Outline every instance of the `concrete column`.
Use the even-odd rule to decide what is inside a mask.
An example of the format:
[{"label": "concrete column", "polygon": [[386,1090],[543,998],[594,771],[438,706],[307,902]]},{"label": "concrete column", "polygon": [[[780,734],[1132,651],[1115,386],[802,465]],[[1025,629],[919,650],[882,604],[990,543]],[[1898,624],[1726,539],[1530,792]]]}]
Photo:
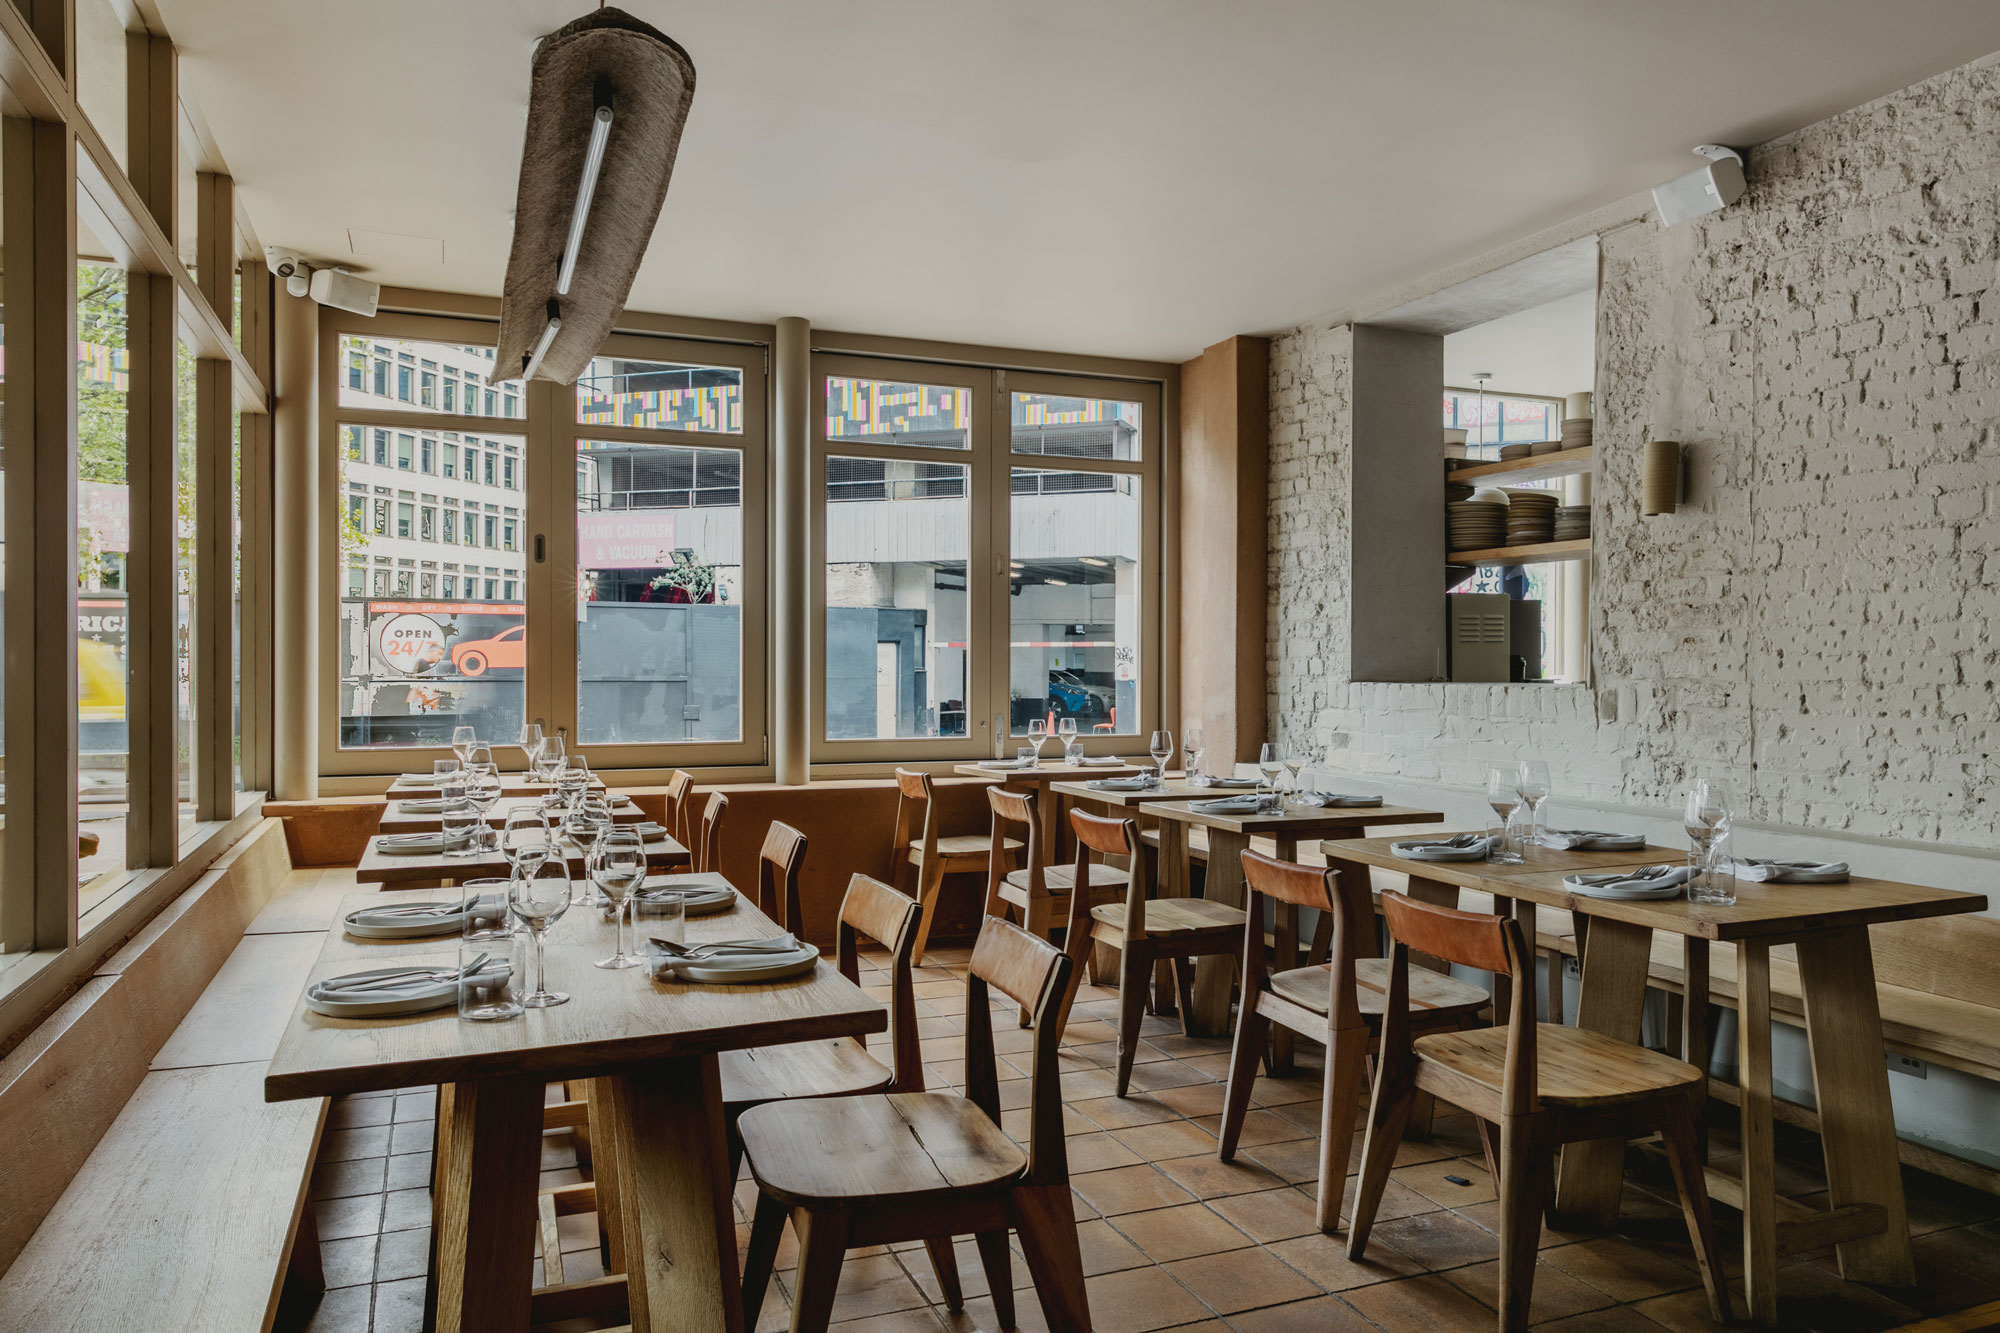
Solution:
[{"label": "concrete column", "polygon": [[280,287],[275,298],[273,601],[273,664],[275,687],[273,716],[274,798],[281,800],[309,800],[317,796],[319,720],[323,703],[320,685],[321,580],[319,576],[320,462],[317,444],[319,347],[318,308],[311,300],[289,296]]},{"label": "concrete column", "polygon": [[1445,653],[1442,569],[1436,559],[1411,558],[1411,554],[1444,550],[1443,470],[1439,462],[1439,399],[1443,382],[1442,336],[1363,324],[1354,327],[1350,469],[1350,588],[1351,679],[1358,681],[1427,681],[1443,678]]},{"label": "concrete column", "polygon": [[803,784],[808,780],[810,741],[810,489],[810,423],[812,419],[809,322],[797,316],[778,319],[774,352],[774,420],[771,470],[773,500],[771,590],[774,683],[770,732],[775,781],[785,784]]}]

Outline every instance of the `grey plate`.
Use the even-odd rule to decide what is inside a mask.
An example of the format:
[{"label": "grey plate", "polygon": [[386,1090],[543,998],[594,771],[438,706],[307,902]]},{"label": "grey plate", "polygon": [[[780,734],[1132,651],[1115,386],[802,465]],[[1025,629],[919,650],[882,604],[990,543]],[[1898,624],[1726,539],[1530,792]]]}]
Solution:
[{"label": "grey plate", "polygon": [[650,878],[636,897],[669,889],[681,892],[685,914],[698,916],[715,914],[732,908],[737,898],[736,890],[720,875],[705,873]]},{"label": "grey plate", "polygon": [[[364,1018],[402,1016],[457,1006],[458,985],[456,979],[446,981],[428,980],[405,986],[388,987],[349,998],[336,998],[322,994],[324,982],[307,988],[306,1005],[315,1012],[333,1018]],[[346,974],[333,980],[347,982],[374,977],[382,977],[408,970],[412,963]],[[440,961],[434,970],[450,970],[453,964]],[[491,972],[496,965],[489,963],[482,971]]]},{"label": "grey plate", "polygon": [[731,964],[675,962],[671,966],[672,979],[703,984],[752,984],[778,980],[809,974],[818,964],[820,956],[815,946],[803,944],[798,951]]},{"label": "grey plate", "polygon": [[449,902],[430,904],[414,903],[397,905],[410,908],[432,906],[442,910],[434,914],[414,914],[386,915],[388,908],[362,908],[343,917],[344,933],[356,939],[398,939],[434,937],[459,934],[463,928],[464,914],[459,908],[460,899]]},{"label": "grey plate", "polygon": [[1663,900],[1681,897],[1685,887],[1682,882],[1652,888],[1630,889],[1613,889],[1607,886],[1594,886],[1581,883],[1573,875],[1562,880],[1565,890],[1576,895],[1611,900]]},{"label": "grey plate", "polygon": [[453,840],[448,849],[441,835],[408,835],[412,841],[402,841],[393,837],[377,838],[376,849],[384,855],[412,856],[435,855],[444,851],[463,849],[464,843],[460,840]]},{"label": "grey plate", "polygon": [[1392,845],[1392,853],[1399,858],[1420,861],[1449,862],[1465,862],[1486,860],[1488,853],[1486,847],[1456,848],[1437,846],[1416,846]]}]

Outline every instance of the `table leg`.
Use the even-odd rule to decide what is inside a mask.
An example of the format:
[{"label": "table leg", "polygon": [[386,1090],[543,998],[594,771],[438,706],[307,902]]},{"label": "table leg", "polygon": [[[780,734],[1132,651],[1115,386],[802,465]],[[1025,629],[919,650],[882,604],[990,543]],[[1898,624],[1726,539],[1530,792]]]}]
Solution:
[{"label": "table leg", "polygon": [[[1684,981],[1681,1015],[1682,1021],[1681,1048],[1682,1058],[1706,1074],[1711,1060],[1710,1031],[1710,946],[1705,938],[1690,935],[1684,937]],[[1697,1148],[1703,1162],[1707,1157],[1708,1135],[1706,1112],[1707,1081],[1705,1077],[1696,1087],[1692,1107]]]},{"label": "table leg", "polygon": [[[1576,1026],[1634,1045],[1640,1038],[1652,933],[1651,928],[1606,918],[1593,920],[1583,958]],[[1621,1195],[1626,1141],[1621,1138],[1572,1143],[1562,1150],[1555,1213],[1573,1224],[1608,1230],[1616,1223]]]},{"label": "table leg", "polygon": [[440,1171],[441,1195],[436,1201],[435,1228],[438,1262],[436,1327],[443,1333],[524,1333],[529,1328],[545,1081],[540,1078],[504,1078],[458,1083],[450,1099],[450,1123]]},{"label": "table leg", "polygon": [[[1187,823],[1176,819],[1160,819],[1159,827],[1158,867],[1159,871],[1158,894],[1161,898],[1187,898],[1192,894],[1192,872]],[[1153,976],[1153,1013],[1160,1015],[1176,1013],[1175,984],[1171,961],[1163,960],[1155,964]]]},{"label": "table leg", "polygon": [[[1229,1011],[1235,959],[1227,954],[1205,956],[1197,960],[1192,999],[1193,1012],[1186,1017],[1190,1035],[1223,1035],[1229,1031]],[[1237,908],[1244,905],[1245,891],[1240,856],[1249,845],[1248,836],[1210,828],[1204,899]]]},{"label": "table leg", "polygon": [[624,1228],[620,1199],[621,1172],[615,1144],[600,1127],[615,1113],[610,1110],[612,1091],[605,1079],[589,1079],[581,1083],[588,1116],[595,1134],[592,1175],[596,1201],[601,1253],[607,1272],[615,1274],[625,1272]]},{"label": "table leg", "polygon": [[1836,1247],[1844,1279],[1896,1286],[1910,1286],[1915,1280],[1887,1070],[1879,1054],[1884,1043],[1867,929],[1854,927],[1804,937],[1796,943],[1820,1117],[1831,1208],[1867,1203],[1883,1207],[1885,1228],[1881,1234],[1848,1241]]},{"label": "table leg", "polygon": [[742,1333],[742,1307],[732,1198],[727,1173],[726,1125],[721,1101],[717,1058],[709,1055],[662,1060],[603,1081],[607,1124],[596,1132],[611,1145],[620,1170],[619,1207],[624,1229],[630,1323],[633,1333],[657,1333],[694,1328]]},{"label": "table leg", "polygon": [[1764,941],[1748,940],[1738,943],[1738,1040],[1744,1285],[1749,1315],[1767,1327],[1777,1323],[1776,1191],[1773,1135],[1769,947]]}]

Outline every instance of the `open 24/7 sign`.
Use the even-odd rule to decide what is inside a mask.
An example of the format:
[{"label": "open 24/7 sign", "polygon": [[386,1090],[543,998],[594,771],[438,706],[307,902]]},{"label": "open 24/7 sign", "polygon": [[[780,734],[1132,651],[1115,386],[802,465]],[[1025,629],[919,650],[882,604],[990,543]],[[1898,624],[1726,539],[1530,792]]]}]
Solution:
[{"label": "open 24/7 sign", "polygon": [[392,616],[382,622],[378,631],[378,647],[382,660],[388,667],[407,675],[417,675],[429,670],[446,657],[446,638],[438,623],[426,615],[406,613]]}]

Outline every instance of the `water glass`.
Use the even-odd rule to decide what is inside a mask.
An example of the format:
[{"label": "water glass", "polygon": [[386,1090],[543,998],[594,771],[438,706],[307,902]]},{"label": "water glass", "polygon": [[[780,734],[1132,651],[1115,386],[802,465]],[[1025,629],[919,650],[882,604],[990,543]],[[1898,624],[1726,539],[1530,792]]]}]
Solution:
[{"label": "water glass", "polygon": [[442,844],[441,850],[447,858],[461,859],[476,855],[478,848],[475,833],[481,821],[481,814],[472,800],[470,784],[459,774],[440,787]]},{"label": "water glass", "polygon": [[684,945],[686,941],[684,896],[678,891],[640,892],[633,893],[629,903],[634,932],[641,952],[650,958],[664,953],[653,941],[664,940],[677,945]]},{"label": "water glass", "polygon": [[1182,738],[1182,751],[1186,776],[1190,785],[1201,787],[1209,786],[1209,780],[1202,768],[1202,759],[1205,752],[1205,739],[1202,729],[1197,725],[1190,723],[1185,725]]},{"label": "water glass", "polygon": [[523,1001],[526,991],[526,942],[504,923],[500,928],[466,928],[458,946],[458,1017],[471,1022],[493,1022],[519,1018],[525,1011]]},{"label": "water glass", "polygon": [[465,915],[462,934],[468,938],[477,933],[518,933],[518,923],[513,919],[510,898],[511,881],[507,878],[475,878],[464,882],[461,887],[464,897],[473,903]]},{"label": "water glass", "polygon": [[1032,745],[1024,745],[1017,748],[1016,756],[1017,762],[1025,764],[1031,762],[1039,762],[1039,747]]},{"label": "water glass", "polygon": [[460,771],[462,766],[458,758],[438,759],[433,761],[433,775],[440,779],[445,779]]},{"label": "water glass", "polygon": [[560,736],[545,738],[537,755],[536,766],[542,781],[553,786],[557,776],[564,768],[566,759],[564,743]]},{"label": "water glass", "polygon": [[1693,863],[1705,862],[1718,838],[1727,832],[1732,814],[1726,788],[1720,780],[1704,777],[1696,780],[1686,799],[1684,810],[1684,828],[1689,836]]},{"label": "water glass", "polygon": [[549,858],[553,851],[551,830],[548,820],[537,807],[523,805],[509,811],[501,831],[501,851],[517,876],[531,871]]},{"label": "water glass", "polygon": [[1688,884],[1687,895],[1689,901],[1696,904],[1726,906],[1736,903],[1738,882],[1735,864],[1726,833],[1713,837],[1705,858],[1698,862],[1691,860],[1693,875]]},{"label": "water glass", "polygon": [[1085,757],[1085,750],[1080,740],[1072,732],[1066,743],[1064,753],[1064,763],[1073,766],[1080,765]]},{"label": "water glass", "polygon": [[1498,839],[1489,853],[1488,860],[1494,864],[1524,864],[1527,845],[1532,834],[1532,817],[1525,808],[1516,806],[1500,825]]}]

